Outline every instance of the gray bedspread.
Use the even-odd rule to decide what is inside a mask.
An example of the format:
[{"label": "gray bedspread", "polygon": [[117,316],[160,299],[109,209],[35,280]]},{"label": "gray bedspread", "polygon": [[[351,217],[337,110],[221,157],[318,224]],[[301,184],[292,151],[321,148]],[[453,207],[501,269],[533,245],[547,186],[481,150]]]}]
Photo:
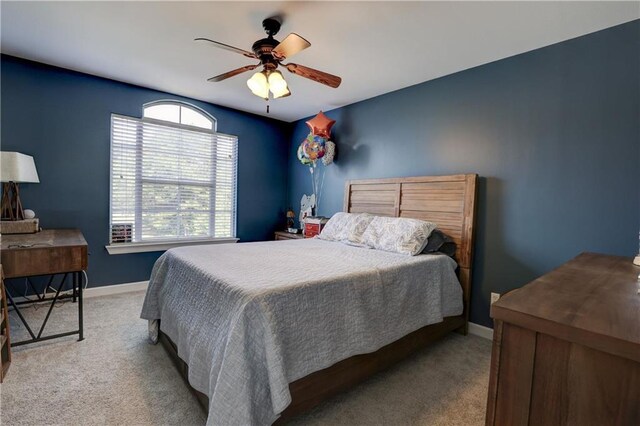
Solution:
[{"label": "gray bedspread", "polygon": [[445,255],[421,255],[412,257],[314,239],[186,247],[169,250],[155,263],[141,314],[142,319],[161,320],[161,329],[176,343],[179,355],[189,366],[189,381],[194,388],[208,395],[210,402],[207,425],[254,425],[271,424],[290,403],[289,383],[353,355],[371,352],[423,326],[442,321],[443,317],[462,314],[462,291],[454,271],[457,264]]}]

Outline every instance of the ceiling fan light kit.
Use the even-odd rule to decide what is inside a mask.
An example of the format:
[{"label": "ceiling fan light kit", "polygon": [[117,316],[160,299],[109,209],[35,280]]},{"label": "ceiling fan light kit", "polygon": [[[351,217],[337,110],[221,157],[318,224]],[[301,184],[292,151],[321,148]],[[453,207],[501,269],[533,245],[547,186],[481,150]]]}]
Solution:
[{"label": "ceiling fan light kit", "polygon": [[271,92],[273,99],[276,99],[288,96],[291,94],[286,82],[280,72],[276,70],[272,71],[263,71],[255,73],[247,82],[247,85],[253,94],[263,99],[268,100],[269,98],[269,92]]},{"label": "ceiling fan light kit", "polygon": [[289,34],[281,43],[273,37],[279,30],[281,26],[280,20],[276,18],[268,18],[263,21],[263,27],[268,37],[256,41],[252,46],[252,52],[206,38],[196,38],[195,41],[205,41],[216,47],[238,53],[249,58],[258,59],[260,63],[242,67],[208,79],[211,82],[218,82],[262,66],[262,71],[257,72],[247,81],[247,85],[253,94],[267,101],[271,92],[273,99],[283,98],[292,94],[281,72],[276,69],[281,65],[290,72],[336,89],[341,84],[341,78],[337,76],[300,65],[291,63],[285,64],[282,61],[309,47],[311,43],[294,33]]}]

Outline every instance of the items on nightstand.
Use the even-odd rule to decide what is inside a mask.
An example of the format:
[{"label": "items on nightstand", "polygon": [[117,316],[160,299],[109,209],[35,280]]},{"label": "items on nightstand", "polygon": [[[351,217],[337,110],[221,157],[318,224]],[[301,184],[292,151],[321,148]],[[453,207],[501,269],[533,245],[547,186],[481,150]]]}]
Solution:
[{"label": "items on nightstand", "polygon": [[299,217],[300,226],[304,229],[304,222],[307,217],[313,216],[313,210],[316,204],[316,198],[315,194],[309,195],[303,194],[301,201],[301,205]]},{"label": "items on nightstand", "polygon": [[321,217],[307,217],[304,222],[304,234],[305,238],[312,238],[319,234],[322,230],[326,223],[328,222],[329,218]]},{"label": "items on nightstand", "polygon": [[276,231],[274,234],[274,238],[276,241],[285,240],[301,239],[305,237],[300,233],[293,233],[285,231]]},{"label": "items on nightstand", "polygon": [[6,298],[6,294],[4,284],[4,273],[1,264],[0,267],[0,383],[3,381],[11,362],[10,331],[9,319]]},{"label": "items on nightstand", "polygon": [[289,207],[286,213],[286,215],[287,221],[286,219],[288,229],[295,228],[295,213],[291,207]]},{"label": "items on nightstand", "polygon": [[300,229],[296,228],[295,227],[295,213],[291,207],[290,206],[286,213],[286,222],[287,226],[286,231],[290,233],[296,234],[300,232]]}]

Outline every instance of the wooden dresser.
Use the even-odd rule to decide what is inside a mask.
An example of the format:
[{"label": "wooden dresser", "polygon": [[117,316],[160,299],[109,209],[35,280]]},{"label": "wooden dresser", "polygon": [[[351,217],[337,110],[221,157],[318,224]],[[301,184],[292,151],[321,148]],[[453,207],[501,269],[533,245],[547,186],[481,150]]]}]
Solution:
[{"label": "wooden dresser", "polygon": [[508,293],[491,306],[491,315],[494,319],[494,336],[486,421],[488,425],[640,425],[640,295],[638,291],[638,276],[640,268],[632,264],[632,258],[584,253],[560,267],[523,287]]}]

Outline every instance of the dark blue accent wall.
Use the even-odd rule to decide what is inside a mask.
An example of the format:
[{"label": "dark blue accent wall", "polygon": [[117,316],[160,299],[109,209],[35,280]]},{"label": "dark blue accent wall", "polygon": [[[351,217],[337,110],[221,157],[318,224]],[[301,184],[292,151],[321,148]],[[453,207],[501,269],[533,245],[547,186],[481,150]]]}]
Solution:
[{"label": "dark blue accent wall", "polygon": [[241,241],[264,240],[272,237],[272,232],[281,225],[286,205],[287,157],[290,138],[290,124],[186,98],[3,55],[1,59],[1,123],[2,150],[23,152],[34,157],[41,183],[20,185],[24,207],[35,210],[43,228],[77,227],[82,230],[89,244],[89,275],[92,286],[146,280],[159,253],[109,255],[103,247],[108,244],[109,230],[110,122],[111,112],[140,118],[143,104],[154,100],[171,99],[185,101],[204,109],[218,120],[218,131],[239,136],[237,234]]},{"label": "dark blue accent wall", "polygon": [[[344,180],[348,179],[449,174],[474,172],[480,174],[479,201],[471,315],[472,322],[490,326],[489,311],[490,292],[502,293],[521,286],[585,250],[630,256],[637,254],[640,214],[640,20],[451,75],[325,113],[337,122],[332,131],[338,147],[337,160],[326,171],[324,197],[319,213],[328,216],[342,209]],[[303,119],[295,123],[289,155],[289,201],[297,207],[302,193],[311,193],[309,171],[296,160],[296,148],[308,131]]]}]

